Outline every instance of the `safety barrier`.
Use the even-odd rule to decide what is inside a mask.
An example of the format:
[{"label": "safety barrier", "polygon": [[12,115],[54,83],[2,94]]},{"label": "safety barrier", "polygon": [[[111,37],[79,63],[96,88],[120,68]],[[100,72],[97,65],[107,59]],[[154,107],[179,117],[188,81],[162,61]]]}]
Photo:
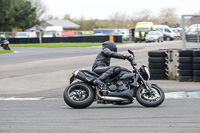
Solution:
[{"label": "safety barrier", "polygon": [[162,79],[177,79],[179,76],[179,81],[189,81],[200,82],[200,50],[194,49],[181,50],[179,49],[166,49],[164,50],[158,50],[150,51],[148,52],[149,58],[149,65],[151,77],[151,79],[155,80]]},{"label": "safety barrier", "polygon": [[12,44],[20,44],[33,43],[40,43],[38,36],[37,38],[8,38],[11,45]]},{"label": "safety barrier", "polygon": [[[46,38],[42,37],[41,42],[42,43],[53,43],[70,42],[77,42],[75,43],[84,42],[103,42],[108,41],[110,40],[110,36],[74,36],[72,37],[52,37]],[[35,38],[9,38],[10,43],[13,44],[18,44],[35,43],[40,43],[40,41],[39,37]],[[114,42],[118,43],[122,43],[123,39],[122,41],[122,36],[113,36]]]},{"label": "safety barrier", "polygon": [[168,79],[167,72],[166,67],[167,69],[167,63],[166,65],[167,60],[166,57],[167,59],[167,54],[165,50],[152,50],[154,51],[149,51],[148,54],[149,57],[148,58],[149,63],[148,67],[149,65],[150,75],[151,75],[150,78],[152,80],[161,80]]}]

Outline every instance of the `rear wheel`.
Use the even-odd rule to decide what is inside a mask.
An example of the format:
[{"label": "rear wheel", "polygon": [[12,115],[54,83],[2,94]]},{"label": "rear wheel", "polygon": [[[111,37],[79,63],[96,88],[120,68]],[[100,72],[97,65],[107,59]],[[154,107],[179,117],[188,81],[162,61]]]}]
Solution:
[{"label": "rear wheel", "polygon": [[165,97],[164,93],[162,89],[156,85],[152,85],[151,90],[150,92],[147,92],[146,87],[145,89],[142,85],[137,91],[136,94],[136,98],[138,102],[142,105],[146,107],[156,107],[163,103],[163,102],[165,98]]},{"label": "rear wheel", "polygon": [[65,103],[71,107],[74,108],[85,108],[89,106],[93,103],[94,99],[95,96],[94,91],[90,86],[85,83],[81,82],[77,82],[75,83],[74,83],[66,87],[66,89],[64,91],[64,95],[63,95]]}]

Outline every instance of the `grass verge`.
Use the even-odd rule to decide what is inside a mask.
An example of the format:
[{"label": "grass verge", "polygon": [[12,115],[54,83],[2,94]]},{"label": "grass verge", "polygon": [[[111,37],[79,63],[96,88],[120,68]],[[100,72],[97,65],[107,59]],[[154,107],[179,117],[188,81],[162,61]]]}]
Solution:
[{"label": "grass verge", "polygon": [[12,50],[0,50],[0,54],[10,53],[14,53],[13,52]]},{"label": "grass verge", "polygon": [[[49,48],[64,47],[87,47],[96,46],[100,46],[103,44],[101,43],[40,43],[42,44],[38,43],[36,44],[10,44],[10,47],[34,47],[45,48]],[[127,44],[131,42],[124,42],[122,43],[117,43],[117,45],[123,44]]]}]

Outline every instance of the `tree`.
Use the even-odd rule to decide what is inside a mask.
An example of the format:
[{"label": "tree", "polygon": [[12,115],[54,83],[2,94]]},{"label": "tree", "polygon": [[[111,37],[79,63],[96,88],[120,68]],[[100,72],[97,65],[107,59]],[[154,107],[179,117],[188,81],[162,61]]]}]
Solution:
[{"label": "tree", "polygon": [[0,11],[0,31],[7,31],[11,29],[12,27],[10,23],[12,23],[10,22],[14,20],[13,19],[10,15],[9,12],[9,8],[7,7],[11,7],[11,1],[13,0],[0,0],[0,5],[4,5],[5,6],[1,6]]},{"label": "tree", "polygon": [[44,21],[45,18],[44,15],[47,10],[47,8],[45,4],[40,0],[30,0],[32,7],[36,8],[37,18],[38,20],[43,21]]},{"label": "tree", "polygon": [[124,13],[125,14],[117,12],[115,13],[110,17],[109,22],[109,27],[112,28],[127,28],[128,24],[127,25],[128,18],[126,14]]},{"label": "tree", "polygon": [[13,24],[13,28],[20,28],[24,30],[32,26],[37,23],[39,23],[39,20],[37,19],[36,8],[32,7],[30,2],[23,0],[14,1],[16,0],[13,1],[14,5],[13,7],[12,7],[10,12],[13,17],[14,15],[14,20],[15,20]]},{"label": "tree", "polygon": [[64,19],[71,20],[69,21],[74,21],[75,19],[76,18],[71,18],[70,14],[64,14],[66,15],[62,18]]},{"label": "tree", "polygon": [[32,7],[30,2],[26,0],[1,0],[0,3],[2,5],[4,5],[3,8],[0,8],[1,15],[0,24],[0,30],[3,31],[12,31],[10,30],[14,28],[17,29],[21,28],[20,29],[24,30],[30,27],[39,22],[37,18],[36,12],[36,8],[34,8]]},{"label": "tree", "polygon": [[156,22],[156,18],[153,16],[152,15],[151,11],[147,9],[142,9],[142,10],[135,12],[133,12],[131,18],[130,16],[129,23],[130,27],[134,28],[136,26],[137,22],[139,22],[146,21],[155,23]]},{"label": "tree", "polygon": [[45,18],[47,18],[47,20],[55,20],[59,19],[57,16],[49,15]]},{"label": "tree", "polygon": [[178,23],[179,23],[179,19],[177,13],[176,14],[176,9],[174,8],[163,8],[165,9],[161,9],[159,17],[159,20],[160,24],[164,24],[169,26],[172,27]]}]

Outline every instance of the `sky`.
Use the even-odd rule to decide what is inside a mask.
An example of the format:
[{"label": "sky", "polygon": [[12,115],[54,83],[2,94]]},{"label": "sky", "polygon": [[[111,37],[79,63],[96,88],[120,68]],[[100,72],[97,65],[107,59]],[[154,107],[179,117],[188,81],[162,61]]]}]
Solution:
[{"label": "sky", "polygon": [[84,17],[84,19],[109,19],[114,13],[119,12],[124,14],[124,13],[129,16],[133,16],[134,14],[135,13],[140,11],[144,9],[147,9],[151,11],[151,12],[154,16],[158,16],[159,13],[161,9],[166,8],[176,8],[177,14],[181,16],[181,15],[196,14],[200,13],[200,0],[40,0],[46,5],[47,9],[47,11],[45,15],[51,15],[56,16],[60,19],[61,19],[66,15],[64,14],[69,14],[71,18],[79,18]]}]

